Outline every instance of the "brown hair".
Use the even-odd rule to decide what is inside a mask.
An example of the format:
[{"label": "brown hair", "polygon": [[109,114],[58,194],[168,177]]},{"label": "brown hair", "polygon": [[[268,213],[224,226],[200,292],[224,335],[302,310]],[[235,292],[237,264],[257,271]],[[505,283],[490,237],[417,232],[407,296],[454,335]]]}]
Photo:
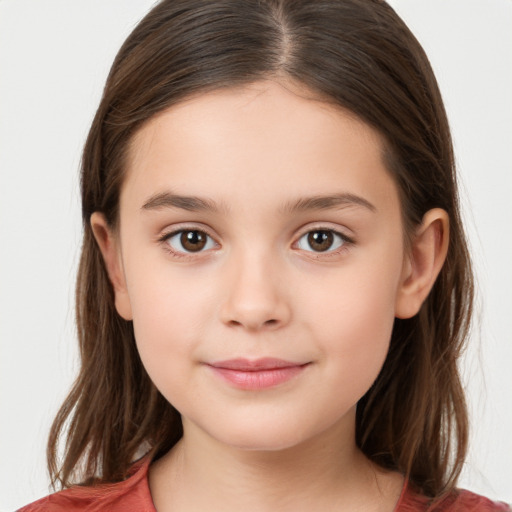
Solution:
[{"label": "brown hair", "polygon": [[[447,261],[419,314],[408,320],[395,320],[389,353],[378,379],[357,405],[356,443],[369,458],[384,467],[401,471],[425,494],[436,498],[453,488],[465,456],[467,437],[467,411],[456,364],[469,328],[473,294],[472,272],[459,211],[453,152],[447,119],[438,87],[427,58],[416,39],[395,12],[383,1],[357,0],[164,0],[148,13],[124,43],[113,64],[83,152],[81,179],[84,237],[76,291],[76,309],[82,368],[52,427],[48,448],[48,463],[53,482],[68,487],[74,480],[112,482],[124,479],[133,460],[145,449],[155,458],[169,450],[182,435],[180,414],[159,394],[142,365],[135,346],[132,324],[121,319],[114,308],[113,291],[89,224],[90,214],[100,210],[115,227],[126,153],[134,134],[152,116],[192,95],[219,88],[247,84],[263,78],[283,77],[302,84],[318,95],[356,114],[381,133],[386,141],[386,163],[400,190],[405,229],[410,234],[428,210],[436,206],[449,212],[450,240]],[[57,446],[62,433],[67,431],[63,463],[58,463]]]}]

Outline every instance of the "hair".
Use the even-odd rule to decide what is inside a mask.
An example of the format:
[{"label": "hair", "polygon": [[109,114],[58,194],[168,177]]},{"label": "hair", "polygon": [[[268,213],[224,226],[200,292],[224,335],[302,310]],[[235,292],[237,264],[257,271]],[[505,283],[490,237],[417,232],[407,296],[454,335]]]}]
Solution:
[{"label": "hair", "polygon": [[[263,79],[289,79],[324,99],[349,111],[378,131],[385,141],[385,163],[399,190],[405,233],[412,234],[428,210],[437,206],[447,211],[450,222],[450,238],[447,259],[427,299],[415,317],[395,320],[388,356],[377,379],[357,405],[356,442],[365,455],[380,466],[402,472],[425,495],[437,498],[453,489],[465,458],[468,433],[467,409],[456,363],[469,332],[473,298],[473,279],[465,235],[461,223],[452,143],[447,118],[436,80],[425,53],[406,25],[383,0],[162,0],[142,19],[122,46],[112,66],[84,148],[81,167],[81,192],[84,237],[76,289],[76,313],[81,362],[79,375],[53,423],[48,444],[48,463],[53,485],[69,486],[76,482],[113,482],[125,479],[131,464],[144,451],[155,459],[169,450],[183,435],[180,415],[155,388],[142,364],[136,348],[132,323],[122,319],[115,310],[113,290],[90,226],[90,215],[102,211],[111,227],[116,228],[120,194],[129,146],[135,133],[152,117],[191,96],[218,89],[241,86]],[[64,457],[59,459],[60,440],[64,441]]]}]

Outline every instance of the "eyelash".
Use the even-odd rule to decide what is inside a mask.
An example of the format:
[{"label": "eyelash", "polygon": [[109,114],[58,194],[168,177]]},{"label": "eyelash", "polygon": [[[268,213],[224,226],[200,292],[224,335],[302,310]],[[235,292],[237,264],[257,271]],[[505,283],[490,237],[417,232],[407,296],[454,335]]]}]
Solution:
[{"label": "eyelash", "polygon": [[207,232],[204,228],[200,229],[193,227],[183,227],[183,228],[174,230],[168,233],[165,233],[157,240],[162,243],[167,251],[174,257],[181,258],[193,258],[196,254],[200,254],[205,251],[201,250],[196,252],[192,251],[189,252],[185,251],[180,251],[173,249],[169,243],[169,240],[175,236],[185,233],[189,233],[193,232],[200,233],[207,236],[209,240],[214,241],[214,237]]},{"label": "eyelash", "polygon": [[[302,233],[292,247],[298,245],[301,240],[312,233],[329,233],[333,235],[335,240],[338,239],[338,242],[332,242],[340,244],[333,250],[330,248],[324,251],[303,250],[319,257],[326,257],[338,255],[346,250],[355,243],[353,239],[338,231],[329,227],[319,226]],[[202,248],[198,251],[174,250],[168,241],[178,235],[182,235],[185,233],[191,233],[195,232],[205,235],[208,239],[206,245],[211,241],[218,245],[214,240],[214,237],[209,234],[206,230],[192,227],[185,227],[180,229],[174,230],[159,237],[158,241],[165,245],[165,249],[175,257],[182,258],[193,258],[193,257],[206,251]],[[212,249],[210,246],[207,250]]]},{"label": "eyelash", "polygon": [[[343,233],[331,228],[319,226],[302,233],[293,246],[297,245],[306,237],[314,233],[327,233],[334,236],[333,244],[339,244],[333,249],[330,247],[324,251],[304,250],[313,254],[317,257],[324,257],[336,256],[345,251],[351,246],[354,245],[354,240]],[[309,240],[307,243],[312,250]]]}]

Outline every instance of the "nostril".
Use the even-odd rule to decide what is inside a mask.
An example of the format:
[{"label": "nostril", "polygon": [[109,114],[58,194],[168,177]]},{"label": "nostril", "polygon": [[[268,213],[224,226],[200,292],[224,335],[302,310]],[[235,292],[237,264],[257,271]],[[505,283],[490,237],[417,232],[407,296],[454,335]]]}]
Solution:
[{"label": "nostril", "polygon": [[270,319],[262,323],[258,323],[252,324],[249,322],[243,322],[235,320],[231,320],[229,321],[229,325],[233,327],[245,326],[251,329],[255,329],[263,327],[273,327],[279,324],[279,321],[275,319]]}]

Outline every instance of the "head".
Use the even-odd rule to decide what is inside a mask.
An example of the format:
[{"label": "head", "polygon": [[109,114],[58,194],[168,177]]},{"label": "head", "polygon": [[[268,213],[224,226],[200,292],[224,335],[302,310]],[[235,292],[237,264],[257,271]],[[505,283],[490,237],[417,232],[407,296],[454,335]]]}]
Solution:
[{"label": "head", "polygon": [[[436,271],[438,277],[418,303],[405,301],[390,327],[390,340],[381,370],[357,404],[355,440],[368,457],[382,466],[403,471],[427,493],[437,496],[454,482],[464,458],[466,437],[466,410],[455,363],[468,329],[472,295],[471,271],[460,218],[450,133],[438,87],[424,52],[409,30],[385,2],[366,0],[325,1],[289,0],[170,0],[159,3],[133,31],[116,57],[84,150],[82,165],[82,194],[84,238],[77,288],[77,318],[83,368],[73,390],[58,416],[50,440],[50,468],[66,484],[79,460],[86,461],[85,477],[99,476],[106,481],[123,478],[131,460],[142,449],[150,449],[156,457],[171,448],[183,433],[180,415],[158,391],[141,363],[129,314],[119,315],[119,298],[91,226],[91,217],[100,213],[111,233],[119,233],[121,198],[134,157],[134,148],[144,130],[168,111],[195,98],[250,90],[255,84],[276,83],[299,96],[350,116],[378,139],[381,161],[393,184],[399,206],[400,236],[405,254],[414,254],[414,242],[430,211],[444,212],[440,217],[446,242],[445,261]],[[72,411],[67,454],[59,474],[55,462],[55,441]]]}]

